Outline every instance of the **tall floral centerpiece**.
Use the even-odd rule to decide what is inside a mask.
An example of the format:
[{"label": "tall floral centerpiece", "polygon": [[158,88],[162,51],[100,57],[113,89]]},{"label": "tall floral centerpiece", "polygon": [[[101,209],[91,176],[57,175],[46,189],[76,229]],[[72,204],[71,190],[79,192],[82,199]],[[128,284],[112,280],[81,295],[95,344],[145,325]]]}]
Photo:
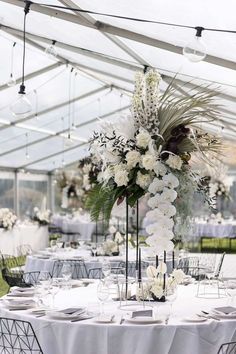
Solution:
[{"label": "tall floral centerpiece", "polygon": [[91,142],[91,152],[95,160],[101,163],[101,171],[98,175],[95,187],[90,191],[87,205],[90,210],[92,218],[97,219],[102,210],[108,220],[113,206],[113,204],[122,202],[125,197],[129,206],[133,207],[140,197],[147,195],[150,209],[146,216],[149,222],[146,230],[148,234],[146,242],[150,247],[150,251],[153,255],[172,250],[174,246],[173,242],[175,218],[179,210],[188,210],[189,195],[197,191],[204,193],[207,191],[201,177],[192,170],[191,159],[193,153],[206,159],[206,152],[210,151],[214,154],[219,148],[220,142],[197,125],[201,123],[216,120],[219,114],[217,106],[214,102],[214,93],[199,86],[197,93],[187,93],[179,96],[174,89],[174,80],[161,95],[159,88],[161,77],[156,70],[149,70],[146,74],[138,72],[135,79],[135,88],[132,100],[131,115],[116,122],[105,122],[101,124],[101,132],[95,132]]}]

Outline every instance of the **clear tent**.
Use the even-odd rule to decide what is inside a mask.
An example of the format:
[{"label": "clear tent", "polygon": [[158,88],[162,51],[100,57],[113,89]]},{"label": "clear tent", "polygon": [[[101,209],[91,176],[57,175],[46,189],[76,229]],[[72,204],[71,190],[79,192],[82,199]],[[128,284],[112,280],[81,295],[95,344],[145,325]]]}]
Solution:
[{"label": "clear tent", "polygon": [[[157,68],[163,76],[161,90],[165,88],[171,78],[177,74],[177,92],[191,89],[195,83],[208,85],[220,93],[217,99],[222,106],[222,118],[224,122],[214,122],[206,128],[219,134],[223,123],[224,129],[221,133],[229,140],[235,140],[236,136],[234,116],[236,111],[236,54],[235,50],[236,34],[204,31],[204,39],[207,46],[207,58],[199,63],[191,63],[182,54],[182,48],[194,38],[195,30],[133,21],[52,8],[33,4],[27,17],[26,36],[26,83],[27,95],[34,109],[25,119],[15,119],[9,108],[16,98],[21,76],[22,57],[23,13],[24,2],[20,0],[0,0],[0,46],[2,54],[0,60],[0,164],[1,168],[28,169],[38,171],[51,171],[63,165],[69,165],[88,154],[88,141],[93,131],[99,129],[99,119],[114,120],[129,113],[130,99],[132,94],[134,75],[137,70],[143,70],[144,65]],[[117,15],[211,28],[235,29],[235,1],[228,1],[226,6],[221,1],[201,0],[196,3],[185,0],[178,1],[168,0],[133,0],[107,1],[66,0],[56,1],[48,0],[47,4],[53,4]],[[11,73],[10,62],[12,47],[16,41],[14,52],[14,75],[18,82],[17,86],[11,87],[6,86]],[[58,56],[50,59],[45,53],[45,49],[54,41]],[[71,139],[68,139],[68,130],[71,130]],[[76,130],[70,128],[74,125]]]}]

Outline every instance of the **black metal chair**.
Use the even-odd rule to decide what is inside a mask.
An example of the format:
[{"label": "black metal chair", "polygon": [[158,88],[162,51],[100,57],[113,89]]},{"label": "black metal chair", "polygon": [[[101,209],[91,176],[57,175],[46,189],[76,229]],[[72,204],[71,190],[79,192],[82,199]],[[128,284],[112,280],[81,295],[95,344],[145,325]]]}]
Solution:
[{"label": "black metal chair", "polygon": [[102,279],[104,276],[102,270],[102,268],[100,267],[98,268],[90,268],[88,271],[88,278],[91,279]]},{"label": "black metal chair", "polygon": [[[9,286],[9,288],[14,286],[23,287],[29,287],[36,284],[37,283],[41,280],[46,280],[50,278],[51,278],[51,274],[48,272],[39,272],[41,271],[27,272],[13,271],[10,269],[6,267],[2,269],[2,276],[5,281]],[[46,273],[48,274],[47,279],[46,277]]]},{"label": "black metal chair", "polygon": [[229,343],[225,343],[221,345],[217,353],[218,354],[236,354],[236,342],[227,342]]},{"label": "black metal chair", "polygon": [[26,354],[43,354],[43,352],[35,333],[31,323],[24,321],[13,319],[5,318],[1,317],[0,320],[0,354],[15,354],[19,353]]},{"label": "black metal chair", "polygon": [[52,273],[52,277],[61,277],[61,275],[62,269],[64,264],[68,264],[71,268],[72,279],[75,279],[88,278],[88,272],[85,264],[83,260],[58,260],[54,262]]}]

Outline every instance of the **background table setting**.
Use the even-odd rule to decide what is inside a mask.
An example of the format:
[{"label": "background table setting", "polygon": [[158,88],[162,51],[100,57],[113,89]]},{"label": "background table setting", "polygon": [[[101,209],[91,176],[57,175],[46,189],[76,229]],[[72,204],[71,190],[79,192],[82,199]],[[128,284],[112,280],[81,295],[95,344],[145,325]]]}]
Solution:
[{"label": "background table setting", "polygon": [[[132,347],[136,354],[188,354],[215,354],[222,341],[226,342],[231,340],[236,334],[236,311],[228,315],[212,309],[222,307],[228,304],[228,298],[202,300],[196,297],[197,285],[179,286],[177,297],[173,303],[147,302],[144,308],[143,303],[131,302],[129,307],[120,308],[120,301],[114,301],[111,289],[107,293],[100,285],[101,281],[95,280],[88,282],[80,280],[77,287],[56,287],[56,291],[53,291],[53,286],[49,288],[45,287],[40,294],[37,288],[24,290],[20,289],[13,289],[11,293],[3,298],[0,303],[1,316],[30,321],[33,327],[44,352],[48,354],[78,354],[78,347],[81,353],[94,354],[127,354],[127,350]],[[54,298],[52,310],[50,296]],[[101,303],[105,303],[105,307],[101,310]],[[44,308],[50,304],[51,308]],[[127,311],[130,307],[134,311]]]},{"label": "background table setting", "polygon": [[55,214],[52,219],[52,223],[56,226],[61,229],[61,231],[65,234],[74,234],[78,236],[68,235],[64,235],[63,238],[65,240],[74,241],[74,238],[79,236],[81,240],[82,239],[87,241],[91,241],[93,232],[94,232],[96,227],[96,223],[92,221],[91,220],[89,214],[75,215],[77,216],[67,215],[59,215]]},{"label": "background table setting", "polygon": [[0,249],[3,254],[18,255],[18,250],[19,246],[27,244],[35,251],[41,250],[45,249],[48,245],[49,241],[48,232],[48,226],[39,226],[38,224],[30,223],[20,223],[11,230],[8,231],[0,228]]},{"label": "background table setting", "polygon": [[[35,254],[29,255],[26,257],[25,272],[44,271],[52,273],[55,262],[59,260],[65,261],[68,260],[80,260],[84,261],[88,275],[90,270],[95,269],[102,269],[103,262],[110,263],[112,267],[124,267],[125,257],[123,252],[116,256],[93,256],[94,252],[96,253],[97,247],[93,248],[93,244],[90,246],[83,245],[76,249],[70,247],[62,248],[54,248],[55,246],[50,247]],[[135,269],[136,249],[130,249],[129,252],[130,268],[129,272],[134,276]],[[143,252],[143,271],[149,265],[155,263],[155,257],[149,257],[144,247]],[[173,263],[172,255],[166,258],[167,269],[170,273]],[[98,274],[96,277],[99,277],[99,271]],[[176,258],[175,263],[176,265],[177,260]]]}]

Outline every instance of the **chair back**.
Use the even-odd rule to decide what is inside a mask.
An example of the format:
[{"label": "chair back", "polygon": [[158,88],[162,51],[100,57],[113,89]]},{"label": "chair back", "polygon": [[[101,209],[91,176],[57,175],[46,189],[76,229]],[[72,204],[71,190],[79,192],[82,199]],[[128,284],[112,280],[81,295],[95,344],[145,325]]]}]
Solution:
[{"label": "chair back", "polygon": [[215,276],[215,278],[219,277],[223,264],[224,258],[226,253],[224,252],[221,256],[218,264],[215,270],[214,278]]},{"label": "chair back", "polygon": [[0,353],[15,354],[19,353],[32,354],[43,354],[43,352],[30,322],[13,319],[6,318],[0,317]]},{"label": "chair back", "polygon": [[225,343],[221,345],[217,353],[218,354],[235,354],[236,352],[236,342],[227,342],[229,343]]},{"label": "chair back", "polygon": [[52,273],[52,277],[61,277],[61,275],[62,269],[64,264],[69,265],[71,268],[72,279],[88,278],[88,274],[86,266],[83,260],[58,260],[54,262]]},{"label": "chair back", "polygon": [[100,268],[90,268],[88,271],[88,278],[93,279],[102,279],[104,277],[103,274],[101,266]]}]

